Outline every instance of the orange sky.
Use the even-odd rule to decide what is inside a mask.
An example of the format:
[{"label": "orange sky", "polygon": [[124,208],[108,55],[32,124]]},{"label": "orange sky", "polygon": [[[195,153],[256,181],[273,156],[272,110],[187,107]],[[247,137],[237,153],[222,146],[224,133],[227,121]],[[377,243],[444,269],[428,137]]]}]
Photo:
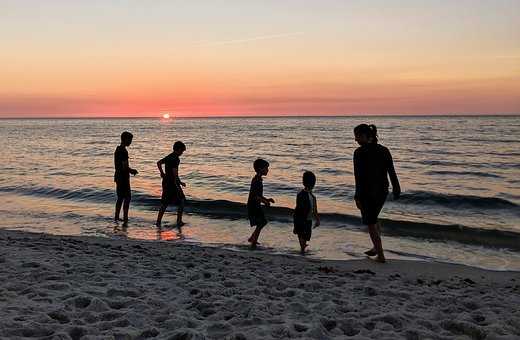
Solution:
[{"label": "orange sky", "polygon": [[194,4],[178,1],[129,1],[123,5],[97,1],[81,3],[58,1],[7,1],[0,3],[0,40],[2,44],[0,61],[0,117],[63,116],[158,116],[164,111],[180,116],[265,115],[422,114],[520,114],[520,1],[502,1],[479,3],[472,1],[397,1],[391,6],[382,1],[310,1],[305,3],[294,1],[199,1]]}]

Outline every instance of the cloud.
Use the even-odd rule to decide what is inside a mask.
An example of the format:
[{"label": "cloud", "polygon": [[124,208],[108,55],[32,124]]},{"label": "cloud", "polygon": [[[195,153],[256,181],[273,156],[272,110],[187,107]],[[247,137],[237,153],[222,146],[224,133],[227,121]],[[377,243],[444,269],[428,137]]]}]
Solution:
[{"label": "cloud", "polygon": [[79,97],[65,96],[26,95],[0,95],[0,116],[38,116],[43,115],[64,116],[72,116],[77,113],[92,113],[94,109],[109,104],[108,100],[96,98],[92,96]]},{"label": "cloud", "polygon": [[305,34],[302,32],[292,32],[294,33],[289,33],[269,35],[257,36],[248,38],[229,40],[209,42],[203,42],[196,45],[198,46],[218,46],[222,45],[235,44],[246,43],[255,41],[266,40],[277,39],[302,35]]}]

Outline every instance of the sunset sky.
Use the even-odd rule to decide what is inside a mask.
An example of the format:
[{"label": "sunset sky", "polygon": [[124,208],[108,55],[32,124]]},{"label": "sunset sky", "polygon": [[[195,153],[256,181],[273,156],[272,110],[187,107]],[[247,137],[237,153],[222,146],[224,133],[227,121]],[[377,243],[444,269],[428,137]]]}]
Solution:
[{"label": "sunset sky", "polygon": [[520,0],[474,1],[457,0],[369,1],[214,0],[202,1],[56,1],[0,0],[0,117],[69,116],[159,116],[163,111],[178,116],[399,114],[471,114],[520,113]]}]

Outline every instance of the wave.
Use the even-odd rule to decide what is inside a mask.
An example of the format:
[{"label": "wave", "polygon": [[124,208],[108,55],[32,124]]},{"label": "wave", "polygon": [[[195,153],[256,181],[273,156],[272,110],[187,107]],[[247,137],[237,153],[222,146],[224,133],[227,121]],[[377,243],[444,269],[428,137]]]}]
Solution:
[{"label": "wave", "polygon": [[437,170],[434,170],[426,172],[426,174],[431,175],[445,175],[466,176],[475,176],[479,177],[496,178],[503,178],[502,176],[491,173],[487,173],[474,171],[461,171]]},{"label": "wave", "polygon": [[443,160],[430,159],[428,160],[423,160],[413,161],[413,163],[418,164],[429,166],[448,167],[461,167],[468,168],[491,169],[501,168],[506,169],[514,169],[519,167],[520,163],[514,162],[484,162],[480,163],[470,162],[457,161]]},{"label": "wave", "polygon": [[[382,219],[382,230],[385,235],[408,237],[444,241],[455,241],[468,244],[497,248],[507,248],[520,251],[520,232],[478,228],[459,225],[448,225],[428,223],[421,223],[402,220]],[[67,200],[86,201],[100,203],[113,203],[115,199],[114,190],[95,188],[66,189],[50,187],[22,186],[5,186],[0,188],[0,192]],[[245,203],[223,200],[188,200],[185,212],[218,218],[233,219],[245,219],[247,213]],[[323,225],[329,227],[354,229],[360,230],[365,229],[358,216],[341,213],[321,213],[320,217]],[[141,208],[156,209],[160,206],[160,198],[134,190],[132,195],[133,205]],[[292,224],[292,209],[285,207],[270,207],[265,209],[269,220]],[[412,194],[403,195],[402,200],[404,201],[424,195],[431,198],[431,193],[416,192]],[[471,196],[453,195],[444,195],[438,194],[437,199],[445,200],[449,197],[465,201]],[[510,206],[515,204],[508,201],[496,198],[489,198],[490,202],[496,204]],[[486,198],[474,197],[479,203],[483,198],[486,203]]]},{"label": "wave", "polygon": [[467,208],[483,209],[488,210],[501,209],[516,210],[516,212],[520,214],[520,207],[513,202],[497,197],[487,197],[468,195],[452,194],[438,193],[426,191],[410,191],[402,194],[399,202],[404,204],[444,206],[452,209]]}]

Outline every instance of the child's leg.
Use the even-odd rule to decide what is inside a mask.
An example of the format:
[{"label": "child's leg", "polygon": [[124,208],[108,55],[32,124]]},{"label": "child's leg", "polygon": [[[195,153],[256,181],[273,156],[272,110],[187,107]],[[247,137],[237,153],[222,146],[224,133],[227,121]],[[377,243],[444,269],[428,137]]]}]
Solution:
[{"label": "child's leg", "polygon": [[377,255],[377,251],[376,251],[375,247],[373,247],[369,250],[364,252],[367,256],[373,256]]},{"label": "child's leg", "polygon": [[181,199],[183,200],[180,200],[177,210],[177,226],[181,226],[185,224],[184,223],[182,220],[184,207],[185,203],[185,199]]},{"label": "child's leg", "polygon": [[[374,256],[378,254],[376,249],[377,248],[373,247],[372,248],[364,253],[369,256]],[[379,237],[381,237],[380,221],[379,223],[379,220],[376,224],[377,234],[378,232]]]},{"label": "child's leg", "polygon": [[123,219],[124,223],[127,223],[128,221],[128,215],[129,207],[131,199],[130,197],[126,197],[124,198],[123,213]]},{"label": "child's leg", "polygon": [[115,210],[115,214],[114,219],[115,221],[119,221],[120,219],[120,211],[122,206],[123,200],[123,198],[122,197],[118,197],[116,203]]},{"label": "child's leg", "polygon": [[370,236],[374,246],[374,248],[378,256],[377,255],[377,260],[380,262],[385,262],[385,258],[383,250],[382,243],[377,224],[369,224],[368,227]]},{"label": "child's leg", "polygon": [[304,254],[305,250],[305,249],[307,246],[306,240],[300,235],[298,235],[298,237],[301,249],[301,254]]},{"label": "child's leg", "polygon": [[249,239],[249,241],[252,245],[256,245],[258,243],[258,239],[261,231],[263,227],[259,226],[256,226],[254,231]]},{"label": "child's leg", "polygon": [[156,226],[160,227],[161,225],[162,219],[167,207],[167,204],[163,203],[162,203],[158,213],[156,224]]}]

